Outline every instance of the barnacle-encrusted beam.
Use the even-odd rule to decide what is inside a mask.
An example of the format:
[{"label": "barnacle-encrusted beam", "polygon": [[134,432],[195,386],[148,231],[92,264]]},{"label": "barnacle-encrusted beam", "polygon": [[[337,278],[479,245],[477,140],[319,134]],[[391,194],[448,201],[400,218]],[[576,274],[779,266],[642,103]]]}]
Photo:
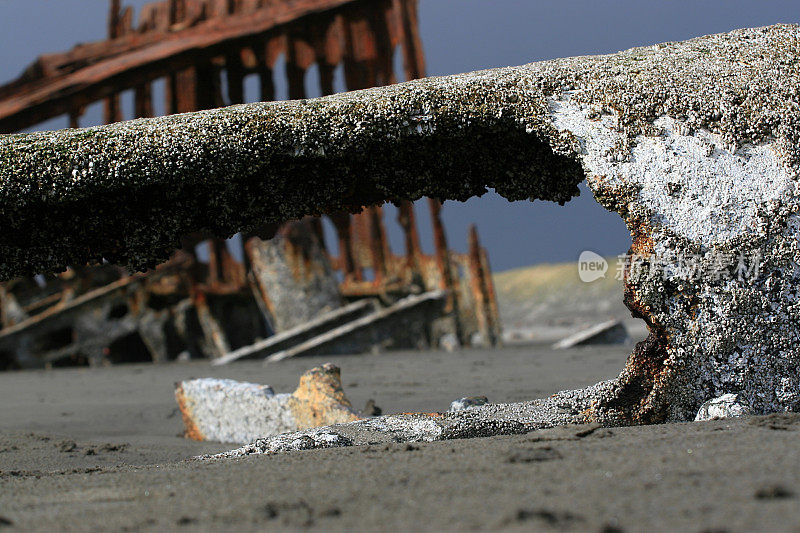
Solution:
[{"label": "barnacle-encrusted beam", "polygon": [[0,276],[4,278],[104,259],[140,268],[164,259],[186,233],[203,230],[223,237],[250,227],[391,200],[411,200],[424,196],[463,200],[492,188],[509,199],[568,201],[584,177],[600,203],[621,215],[633,234],[632,259],[626,273],[626,303],[647,322],[652,335],[636,348],[619,379],[517,408],[482,408],[488,419],[532,425],[594,420],[612,425],[690,419],[704,400],[734,391],[757,412],[800,409],[798,281],[800,266],[797,176],[800,123],[800,29],[782,24],[637,49],[606,56],[573,58],[413,82],[312,100],[248,105],[89,129],[0,137]]}]

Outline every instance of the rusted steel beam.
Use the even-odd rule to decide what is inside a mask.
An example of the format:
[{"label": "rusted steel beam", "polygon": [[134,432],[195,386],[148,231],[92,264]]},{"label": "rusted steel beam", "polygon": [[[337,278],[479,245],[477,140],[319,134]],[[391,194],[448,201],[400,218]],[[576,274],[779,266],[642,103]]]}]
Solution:
[{"label": "rusted steel beam", "polygon": [[208,262],[209,270],[207,281],[208,284],[213,286],[223,281],[224,277],[222,270],[223,255],[227,253],[227,249],[224,240],[218,238],[214,238],[207,241],[209,258]]},{"label": "rusted steel beam", "polygon": [[[32,83],[40,83],[46,78],[63,75],[106,59],[124,54],[142,46],[156,42],[162,38],[165,27],[157,28],[157,20],[164,7],[164,3],[153,3],[142,6],[138,28],[134,28],[133,19],[133,8],[127,7],[121,11],[117,10],[117,23],[115,27],[119,29],[117,39],[78,44],[67,52],[44,54],[35,60],[18,79],[0,87],[0,99],[5,97]],[[190,22],[179,26],[175,30],[184,29],[201,21],[203,12],[202,6],[196,0],[191,3]],[[161,34],[150,32],[159,29]],[[111,14],[116,12],[110,9]]]},{"label": "rusted steel beam", "polygon": [[228,13],[232,15],[238,14],[243,11],[244,0],[228,0]]},{"label": "rusted steel beam", "polygon": [[246,276],[246,271],[243,264],[235,259],[226,246],[225,252],[222,256],[221,266],[222,264],[223,281],[232,288],[237,291],[244,289],[247,283]]},{"label": "rusted steel beam", "polygon": [[187,15],[187,5],[186,0],[168,0],[169,10],[169,17],[172,25],[184,21]]},{"label": "rusted steel beam", "polygon": [[200,109],[209,109],[218,108],[224,106],[225,104],[222,92],[222,85],[220,69],[213,61],[206,61],[201,63],[196,68],[197,80],[196,84],[197,92],[197,104]]},{"label": "rusted steel beam", "polygon": [[305,70],[298,66],[294,56],[290,51],[294,48],[290,43],[289,48],[290,52],[287,55],[286,68],[286,75],[288,83],[288,91],[290,99],[302,99],[306,98],[306,92],[304,83],[305,75]]},{"label": "rusted steel beam", "polygon": [[183,18],[183,22],[180,26],[184,28],[193,26],[209,18],[209,6],[207,0],[187,0],[186,7],[186,12]]},{"label": "rusted steel beam", "polygon": [[276,233],[279,226],[270,224],[255,231],[249,232],[242,232],[240,235],[241,251],[243,257],[243,261],[241,265],[241,271],[244,278],[243,283],[247,284],[255,301],[268,333],[273,333],[275,329],[273,322],[273,316],[268,304],[270,302],[268,294],[263,290],[254,270],[251,261],[251,245],[249,242],[253,236],[261,234],[264,239],[271,238]]},{"label": "rusted steel beam", "polygon": [[175,74],[172,74],[166,77],[165,90],[164,96],[165,100],[164,107],[165,115],[169,115],[178,113],[178,102],[177,102],[179,91]]},{"label": "rusted steel beam", "polygon": [[343,270],[345,283],[361,280],[361,275],[360,268],[357,267],[353,255],[353,242],[351,230],[351,225],[352,219],[350,214],[346,212],[340,212],[330,216],[336,230],[338,239],[339,259],[340,268]]},{"label": "rusted steel beam", "polygon": [[142,10],[140,16],[143,21],[145,21],[140,30],[144,32],[148,32],[152,31],[160,33],[165,33],[169,31],[171,24],[168,2],[159,2],[153,4],[145,5]]},{"label": "rusted steel beam", "polygon": [[154,112],[152,98],[152,87],[150,82],[145,82],[134,89],[134,110],[136,118],[148,118],[154,116]]},{"label": "rusted steel beam", "polygon": [[241,0],[240,11],[242,13],[251,13],[257,10],[262,7],[262,0]]},{"label": "rusted steel beam", "polygon": [[[112,40],[122,36],[120,24],[121,18],[121,0],[110,0],[108,20],[108,37]],[[104,122],[107,124],[122,121],[122,116],[119,94],[112,94],[105,99],[104,104]]]},{"label": "rusted steel beam", "polygon": [[230,13],[230,0],[208,0],[209,12],[209,18],[222,18],[227,17]]},{"label": "rusted steel beam", "polygon": [[120,36],[119,29],[119,25],[122,13],[121,12],[121,0],[109,0],[109,10],[107,30],[109,39],[114,39]]},{"label": "rusted steel beam", "polygon": [[209,272],[207,282],[208,286],[228,291],[234,290],[239,290],[245,286],[245,277],[243,265],[237,261],[230,252],[224,239],[214,238],[207,241],[209,252]]},{"label": "rusted steel beam", "polygon": [[369,234],[369,246],[371,254],[373,271],[374,271],[374,282],[377,286],[383,284],[386,279],[386,262],[385,245],[382,232],[382,219],[379,208],[375,205],[366,209]]},{"label": "rusted steel beam", "polygon": [[298,0],[290,4],[282,2],[268,5],[255,13],[231,16],[223,20],[211,19],[184,30],[159,34],[148,33],[128,35],[105,43],[109,48],[102,59],[76,71],[44,77],[26,78],[26,83],[15,83],[14,94],[0,102],[0,132],[16,131],[59,115],[68,113],[72,107],[74,95],[80,94],[82,99],[90,101],[100,100],[119,92],[194,65],[201,59],[212,58],[238,46],[242,46],[268,31],[308,15],[327,11],[353,3],[357,0]]},{"label": "rusted steel beam", "polygon": [[334,73],[336,67],[325,63],[317,63],[319,72],[320,86],[320,92],[323,97],[334,93]]},{"label": "rusted steel beam", "polygon": [[342,60],[343,52],[343,38],[342,29],[343,19],[340,14],[331,19],[327,18],[321,21],[312,32],[313,44],[316,62],[319,70],[320,90],[323,96],[334,93],[334,73],[337,66]]},{"label": "rusted steel beam", "polygon": [[[166,91],[166,114],[181,113],[195,111],[201,109],[198,95],[197,69],[193,66],[167,76]],[[169,0],[166,15],[169,19],[169,25],[172,27],[184,21],[187,15],[187,9],[186,0]]]},{"label": "rusted steel beam", "polygon": [[386,266],[388,271],[389,262],[392,256],[392,253],[388,236],[385,224],[385,219],[383,207],[382,205],[372,207],[376,210],[376,220],[379,238],[383,251]]},{"label": "rusted steel beam", "polygon": [[275,86],[273,76],[273,69],[264,62],[262,55],[257,68],[257,73],[259,78],[260,98],[261,102],[271,101],[275,100]]},{"label": "rusted steel beam", "polygon": [[491,313],[489,291],[486,285],[479,239],[476,226],[472,224],[469,229],[468,248],[469,282],[475,309],[474,308],[478,328],[483,344],[487,346],[494,346],[496,342],[494,332],[491,323]]},{"label": "rusted steel beam", "polygon": [[213,366],[224,365],[240,359],[263,358],[280,351],[288,349],[294,346],[323,334],[335,328],[380,310],[381,306],[378,300],[374,298],[360,298],[353,302],[334,310],[322,313],[316,317],[304,323],[282,332],[257,341],[252,344],[238,348],[221,359],[214,361]]},{"label": "rusted steel beam", "polygon": [[169,355],[167,336],[165,332],[165,328],[169,318],[169,310],[163,310],[159,311],[147,310],[139,315],[136,321],[137,331],[143,343],[150,354],[151,358],[154,363],[159,363],[168,361]]},{"label": "rusted steel beam", "polygon": [[400,295],[409,293],[407,285],[401,281],[391,282],[387,282],[380,286],[376,286],[372,281],[365,281],[361,280],[342,284],[341,289],[343,296],[347,298],[361,298],[382,297],[388,294],[396,294]]},{"label": "rusted steel beam", "polygon": [[76,108],[70,111],[69,116],[69,128],[80,128],[80,118],[83,114],[83,109]]},{"label": "rusted steel beam", "polygon": [[306,91],[304,82],[306,70],[315,62],[315,51],[313,46],[310,27],[303,23],[296,23],[290,27],[286,37],[286,73],[288,84],[289,99],[306,99]]},{"label": "rusted steel beam", "polygon": [[66,291],[62,292],[57,292],[49,296],[36,301],[24,306],[23,311],[28,315],[35,314],[39,311],[47,308],[64,300],[64,298],[69,296],[69,292]]},{"label": "rusted steel beam", "polygon": [[401,44],[403,52],[404,66],[406,81],[424,77],[426,69],[424,55],[421,38],[419,30],[416,0],[392,0],[395,12],[399,18],[399,27],[401,31]]},{"label": "rusted steel beam", "polygon": [[429,349],[429,325],[434,319],[441,316],[441,310],[445,295],[443,291],[432,291],[421,294],[408,296],[387,307],[333,328],[328,331],[289,348],[275,353],[266,358],[265,362],[274,362],[301,355],[320,355],[327,354],[360,353],[388,347],[411,349]]},{"label": "rusted steel beam", "polygon": [[[0,333],[0,341],[4,351],[12,352],[17,362],[23,366],[39,366],[76,355],[86,356],[92,364],[108,358],[113,343],[137,331],[149,349],[152,361],[163,360],[166,348],[150,319],[166,320],[167,312],[160,312],[160,318],[147,316],[145,292],[154,285],[168,280],[183,263],[172,261],[153,272],[132,277],[126,275],[116,278],[119,272],[115,267],[97,266],[71,270],[68,275],[52,276],[42,294],[53,289],[57,291],[49,296],[29,302],[22,311],[15,304],[16,291],[8,292],[2,302],[4,317],[4,328]],[[26,279],[14,283],[27,283]]]},{"label": "rusted steel beam", "polygon": [[368,88],[377,85],[377,71],[378,53],[374,35],[370,26],[368,13],[358,7],[347,11],[344,17],[343,31],[344,43],[344,52],[343,56],[345,79],[348,90],[354,90]]},{"label": "rusted steel beam", "polygon": [[343,48],[342,52],[343,70],[346,89],[351,91],[364,88],[360,76],[355,58],[355,53],[353,39],[354,39],[349,16],[342,16],[342,36]]},{"label": "rusted steel beam", "polygon": [[442,205],[440,201],[429,197],[428,200],[434,239],[435,255],[437,265],[440,275],[442,289],[448,291],[448,297],[446,310],[451,313],[455,308],[455,290],[453,277],[450,263],[448,246],[444,226],[441,219],[441,214]]},{"label": "rusted steel beam", "polygon": [[244,103],[244,79],[245,73],[241,56],[241,50],[237,49],[225,55],[225,67],[228,89],[228,104],[237,104]]},{"label": "rusted steel beam", "polygon": [[284,34],[269,36],[262,46],[254,46],[254,52],[257,62],[256,71],[259,77],[260,87],[260,101],[271,101],[275,100],[275,87],[273,67],[277,59],[286,49],[286,38]]},{"label": "rusted steel beam", "polygon": [[372,246],[372,239],[373,241],[371,214],[368,208],[364,208],[360,213],[355,214],[352,218],[353,250],[357,268],[369,268],[375,270],[375,253]]},{"label": "rusted steel beam", "polygon": [[422,252],[413,201],[403,200],[398,205],[398,222],[403,230],[404,235],[406,262],[406,267],[413,271],[419,271],[419,258],[422,254]]},{"label": "rusted steel beam", "polygon": [[172,107],[175,113],[181,113],[201,110],[198,94],[197,71],[195,67],[190,67],[179,72],[170,78],[169,90],[171,91]]},{"label": "rusted steel beam", "polygon": [[130,286],[144,278],[147,274],[136,274],[129,277],[107,285],[76,297],[63,305],[51,307],[45,311],[35,316],[0,331],[0,340],[4,340],[34,326],[51,319],[57,316],[72,312],[112,293],[125,290]]},{"label": "rusted steel beam", "polygon": [[380,0],[376,6],[366,10],[367,15],[374,41],[376,52],[375,65],[378,85],[387,85],[396,83],[397,79],[394,70],[394,46],[392,42],[392,31],[390,23],[391,15],[394,9],[390,0]]},{"label": "rusted steel beam", "polygon": [[197,252],[198,245],[205,240],[205,236],[200,233],[192,233],[181,238],[181,247],[180,251],[185,254],[190,258],[189,265],[181,274],[189,287],[194,287],[202,284],[206,279],[206,274],[201,267],[201,262],[198,257]]},{"label": "rusted steel beam", "polygon": [[384,22],[389,40],[390,45],[392,52],[392,56],[394,56],[394,50],[396,47],[401,45],[402,35],[403,34],[401,26],[401,15],[396,8],[394,0],[383,0],[382,12],[385,22]]},{"label": "rusted steel beam", "polygon": [[365,209],[353,215],[351,227],[352,235],[352,248],[357,270],[364,268],[372,268],[372,263],[371,252],[369,247],[370,235],[368,215]]},{"label": "rusted steel beam", "polygon": [[210,309],[205,292],[196,286],[192,288],[191,298],[196,311],[199,324],[203,333],[206,354],[212,358],[216,359],[222,357],[231,351],[231,347],[223,328]]},{"label": "rusted steel beam", "polygon": [[[62,64],[68,64],[69,60],[83,62],[87,64],[92,60],[101,59],[115,55],[113,51],[114,47],[104,42],[95,42],[82,45],[78,45],[68,52],[61,54],[52,54],[41,58],[50,69],[55,70]],[[156,13],[158,6],[155,4],[145,4],[141,9],[139,14],[138,25],[136,29],[138,34],[147,34],[155,30]]]},{"label": "rusted steel beam", "polygon": [[486,287],[489,306],[489,313],[490,327],[493,334],[494,342],[494,346],[499,346],[503,344],[502,333],[502,325],[500,317],[496,292],[488,253],[485,248],[481,248],[481,263],[483,268],[484,278],[484,282]]},{"label": "rusted steel beam", "polygon": [[252,46],[246,46],[241,49],[240,54],[242,62],[243,67],[247,74],[254,73],[258,65],[257,58]]},{"label": "rusted steel beam", "polygon": [[[345,80],[348,90],[361,89],[379,85],[378,72],[379,51],[374,30],[371,26],[370,11],[357,7],[349,10],[336,21],[337,27],[333,28],[329,38],[328,51],[331,55],[330,60],[340,53],[344,64]],[[387,272],[388,243],[380,207],[374,206],[366,208],[364,212],[355,217],[355,229],[357,236],[355,254],[362,265],[364,258],[364,251],[368,251],[374,275],[374,285],[381,285],[386,282]],[[342,45],[337,49],[333,43],[336,36]]]},{"label": "rusted steel beam", "polygon": [[7,290],[7,283],[0,283],[0,324],[4,328],[12,326],[18,322],[29,318],[28,314],[19,303],[17,299],[11,291]]}]

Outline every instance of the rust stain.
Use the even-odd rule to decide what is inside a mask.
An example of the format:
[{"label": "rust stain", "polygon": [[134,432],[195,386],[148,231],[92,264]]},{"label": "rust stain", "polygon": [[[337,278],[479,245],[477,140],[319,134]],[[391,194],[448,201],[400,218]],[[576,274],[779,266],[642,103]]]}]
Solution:
[{"label": "rust stain", "polygon": [[351,231],[351,218],[350,214],[345,212],[335,214],[331,217],[337,233],[339,253],[339,268],[343,270],[345,282],[361,281],[360,268],[357,273],[355,260],[353,254],[353,247]]},{"label": "rust stain", "polygon": [[443,223],[440,215],[442,207],[441,201],[431,198],[429,200],[429,206],[434,239],[436,261],[441,277],[441,288],[448,292],[448,297],[445,310],[448,313],[453,312],[458,304],[456,300],[456,295],[446,236]]},{"label": "rust stain", "polygon": [[401,202],[398,206],[398,213],[397,220],[404,233],[406,260],[405,268],[414,273],[418,273],[420,269],[419,262],[419,258],[422,254],[421,244],[419,234],[417,229],[416,216],[413,203],[407,200]]},{"label": "rust stain", "polygon": [[632,238],[632,244],[629,253],[644,257],[651,255],[654,250],[654,242],[651,234],[652,230],[648,222],[639,220],[633,221],[628,220],[628,225],[631,230]]},{"label": "rust stain", "polygon": [[387,241],[385,235],[385,230],[383,226],[382,212],[380,208],[374,206],[367,209],[368,218],[369,240],[369,245],[374,272],[374,284],[379,285],[383,284],[386,278]]},{"label": "rust stain", "polygon": [[193,414],[188,400],[185,395],[182,387],[180,383],[176,383],[175,397],[182,417],[185,429],[184,434],[185,438],[197,441],[205,441],[206,439],[195,423]]},{"label": "rust stain", "polygon": [[647,304],[643,302],[630,278],[633,262],[646,261],[654,252],[652,229],[648,221],[634,216],[628,210],[628,206],[636,190],[609,185],[604,176],[594,176],[599,185],[595,197],[601,205],[620,214],[631,232],[632,243],[628,253],[629,259],[624,271],[624,303],[634,317],[644,320],[650,333],[644,341],[638,343],[629,357],[625,367],[618,380],[617,387],[611,396],[598,402],[584,414],[588,420],[594,420],[598,412],[615,412],[620,418],[620,422],[627,424],[649,424],[665,421],[666,413],[658,398],[667,369],[665,363],[668,356],[668,336],[666,330],[654,319]]},{"label": "rust stain", "polygon": [[500,320],[500,316],[497,298],[488,252],[485,248],[481,248],[480,253],[480,257],[484,275],[484,282],[487,289],[487,293],[489,309],[489,315],[491,328],[494,338],[494,342],[496,346],[502,344],[502,328]]}]

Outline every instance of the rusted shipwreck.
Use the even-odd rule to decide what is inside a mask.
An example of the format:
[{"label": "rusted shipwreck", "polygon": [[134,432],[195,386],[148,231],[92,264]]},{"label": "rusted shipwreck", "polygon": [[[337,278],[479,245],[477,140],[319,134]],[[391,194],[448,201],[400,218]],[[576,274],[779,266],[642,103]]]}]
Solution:
[{"label": "rusted shipwreck", "polygon": [[[396,349],[428,349],[446,342],[467,345],[497,344],[500,335],[486,251],[473,239],[470,254],[459,254],[445,249],[446,263],[428,254],[394,255],[382,249],[387,240],[379,239],[381,265],[374,280],[348,275],[339,268],[343,259],[326,254],[312,227],[313,219],[284,224],[270,240],[248,235],[242,250],[244,261],[237,261],[224,240],[214,238],[205,244],[210,248],[207,262],[199,259],[194,247],[186,247],[155,268],[139,274],[108,264],[67,269],[63,274],[17,278],[1,284],[0,301],[3,327],[0,331],[0,360],[6,368],[137,362],[164,362],[178,359],[211,358],[219,365],[246,358],[265,358],[271,362],[298,355],[355,353]],[[350,242],[357,273],[373,270],[375,243],[361,241],[353,231]],[[357,225],[371,214],[345,215]]]},{"label": "rusted shipwreck", "polygon": [[[94,257],[95,267],[73,261],[63,274],[32,277],[36,266],[0,287],[0,367],[89,364],[208,357],[222,363],[246,357],[282,358],[302,354],[437,346],[441,338],[460,344],[497,344],[501,334],[488,257],[473,227],[469,236],[469,254],[457,254],[449,249],[437,199],[428,201],[435,248],[433,256],[422,252],[413,202],[397,198],[397,221],[404,234],[404,250],[396,254],[390,249],[383,207],[353,204],[328,215],[336,234],[334,246],[326,246],[321,218],[312,216],[288,224],[251,225],[234,242],[206,236],[219,233],[212,218],[182,239],[180,250],[165,263],[136,275],[107,263],[112,257]],[[286,85],[289,99],[305,99],[307,71],[317,69],[320,93],[333,94],[337,72],[348,89],[360,89],[424,76],[424,57],[418,32],[416,0],[375,1],[309,0],[300,2],[272,1],[167,0],[144,5],[135,25],[131,8],[111,0],[107,41],[78,45],[70,51],[41,57],[18,79],[0,88],[0,132],[16,131],[66,113],[72,128],[77,128],[88,105],[101,100],[106,124],[129,118],[152,117],[161,102],[165,114],[189,112],[245,102],[245,77],[258,77],[261,101],[275,100],[278,81]],[[260,202],[246,187],[236,192],[249,202]],[[395,73],[395,51],[403,55],[403,73]],[[163,80],[164,95],[153,89]],[[133,116],[125,117],[126,98]],[[67,227],[81,224],[74,218]]]},{"label": "rusted shipwreck", "polygon": [[[625,302],[650,328],[650,337],[635,348],[619,378],[547,398],[509,405],[487,405],[457,413],[381,417],[261,439],[232,454],[269,453],[285,450],[349,445],[386,440],[431,440],[527,431],[556,424],[595,421],[605,424],[631,424],[693,419],[703,401],[734,392],[757,413],[800,409],[798,274],[800,270],[800,195],[797,184],[800,162],[800,62],[800,27],[779,25],[636,49],[612,55],[566,59],[449,77],[431,78],[311,100],[238,106],[214,111],[131,122],[85,130],[0,137],[0,216],[5,230],[0,236],[1,274],[7,278],[35,271],[50,271],[104,257],[136,268],[167,257],[183,236],[201,228],[223,235],[260,225],[382,201],[426,197],[464,199],[492,187],[507,198],[567,202],[585,178],[599,203],[621,215],[634,236],[625,281]],[[722,261],[729,256],[758,261],[740,277],[737,262]],[[256,205],[242,200],[242,188],[261,200]],[[71,217],[79,223],[68,231],[63,223]],[[696,257],[689,269],[684,258]]]}]

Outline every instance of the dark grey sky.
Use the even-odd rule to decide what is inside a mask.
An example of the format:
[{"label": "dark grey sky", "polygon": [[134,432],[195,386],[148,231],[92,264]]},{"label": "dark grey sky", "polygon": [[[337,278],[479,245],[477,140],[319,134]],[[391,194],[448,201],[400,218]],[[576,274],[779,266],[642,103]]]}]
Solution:
[{"label": "dark grey sky", "polygon": [[[643,45],[678,40],[750,26],[800,22],[800,1],[691,0],[675,1],[650,0],[420,0],[421,29],[430,75],[441,75],[567,56],[606,53]],[[447,202],[443,213],[453,248],[465,249],[467,225],[477,222],[484,245],[488,247],[496,271],[534,263],[573,260],[586,248],[608,256],[626,251],[631,239],[618,216],[599,208],[584,187],[584,194],[563,207],[547,203],[509,202],[492,193],[465,203]],[[105,34],[106,0],[0,0],[0,84],[17,76],[38,54],[66,49],[77,42],[101,39]],[[101,119],[98,106],[88,112],[82,125],[94,125]],[[424,246],[431,248],[427,220],[422,217]],[[400,250],[399,230],[390,225],[393,246]],[[66,127],[64,119],[45,124],[47,129]],[[124,4],[139,7],[147,0],[127,0]]]}]

